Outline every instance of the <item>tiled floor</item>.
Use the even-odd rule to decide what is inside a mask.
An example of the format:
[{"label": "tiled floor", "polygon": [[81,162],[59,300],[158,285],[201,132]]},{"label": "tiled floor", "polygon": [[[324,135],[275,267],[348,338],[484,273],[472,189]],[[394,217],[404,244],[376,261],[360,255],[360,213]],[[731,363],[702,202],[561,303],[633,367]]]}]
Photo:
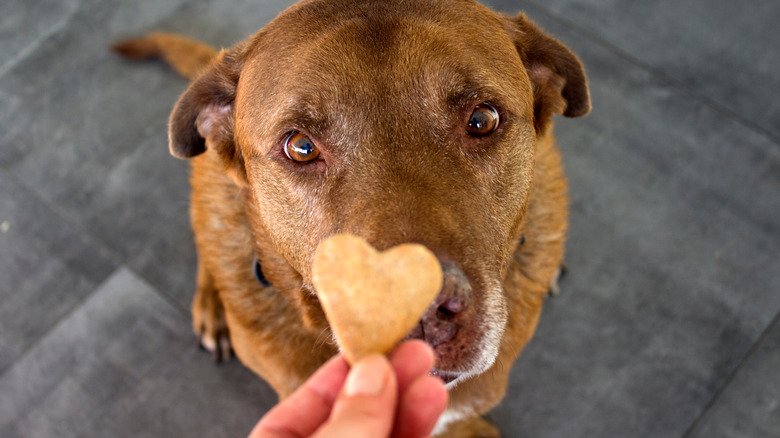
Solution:
[{"label": "tiled floor", "polygon": [[[581,56],[589,73],[594,110],[586,119],[558,121],[558,134],[571,184],[572,220],[567,257],[571,270],[560,296],[548,300],[538,333],[515,366],[507,399],[489,415],[508,437],[780,437],[780,103],[780,3],[763,0],[732,1],[494,0],[488,4],[511,14],[522,9]],[[0,352],[0,437],[175,436],[245,436],[256,419],[276,401],[269,387],[236,362],[216,367],[195,348],[187,313],[193,282],[195,256],[187,216],[187,164],[168,157],[165,126],[169,110],[186,83],[159,63],[132,64],[110,56],[105,47],[117,39],[156,29],[181,32],[217,45],[228,45],[255,31],[292,2],[235,0],[110,0],[5,0],[0,7]]]}]

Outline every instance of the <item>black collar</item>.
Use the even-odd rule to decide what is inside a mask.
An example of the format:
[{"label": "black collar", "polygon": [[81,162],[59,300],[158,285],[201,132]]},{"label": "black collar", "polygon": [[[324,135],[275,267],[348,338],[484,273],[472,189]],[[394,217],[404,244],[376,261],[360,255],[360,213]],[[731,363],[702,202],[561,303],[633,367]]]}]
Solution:
[{"label": "black collar", "polygon": [[261,265],[258,259],[255,259],[254,264],[254,270],[255,276],[259,284],[260,284],[265,287],[267,287],[271,286],[271,284],[266,278],[263,273]]}]

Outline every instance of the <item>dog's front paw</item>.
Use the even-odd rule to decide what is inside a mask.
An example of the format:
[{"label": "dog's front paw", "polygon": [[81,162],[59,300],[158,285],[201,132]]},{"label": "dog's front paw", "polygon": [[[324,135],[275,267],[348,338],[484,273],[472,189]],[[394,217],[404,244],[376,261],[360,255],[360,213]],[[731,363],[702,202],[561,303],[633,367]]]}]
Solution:
[{"label": "dog's front paw", "polygon": [[226,321],[224,308],[216,290],[212,287],[199,287],[192,302],[193,329],[198,338],[199,346],[211,353],[215,363],[219,363],[230,359],[233,355],[228,327]]}]

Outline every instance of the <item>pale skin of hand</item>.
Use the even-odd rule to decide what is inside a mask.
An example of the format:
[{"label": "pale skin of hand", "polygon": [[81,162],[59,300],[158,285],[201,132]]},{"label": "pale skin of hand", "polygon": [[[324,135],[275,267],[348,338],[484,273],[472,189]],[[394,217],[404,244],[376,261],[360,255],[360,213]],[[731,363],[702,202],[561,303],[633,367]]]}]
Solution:
[{"label": "pale skin of hand", "polygon": [[420,341],[409,341],[396,348],[388,357],[373,355],[361,360],[351,369],[342,355],[337,356],[327,362],[295,392],[267,413],[257,424],[248,438],[419,438],[429,436],[448,402],[448,394],[442,380],[429,375],[434,363],[434,353],[428,345]]}]

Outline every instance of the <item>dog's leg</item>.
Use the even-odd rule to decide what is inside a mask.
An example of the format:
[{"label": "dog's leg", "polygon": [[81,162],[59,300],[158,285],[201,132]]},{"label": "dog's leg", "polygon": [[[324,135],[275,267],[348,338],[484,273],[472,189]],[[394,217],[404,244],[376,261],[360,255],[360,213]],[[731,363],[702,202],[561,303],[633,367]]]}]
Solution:
[{"label": "dog's leg", "polygon": [[500,438],[501,434],[496,427],[481,417],[470,417],[465,419],[457,421],[448,425],[444,431],[436,435],[437,437],[448,438]]},{"label": "dog's leg", "polygon": [[198,265],[196,292],[191,305],[193,324],[193,329],[198,337],[200,346],[211,353],[216,363],[228,360],[232,355],[232,351],[229,331],[226,323],[224,308],[212,276],[202,260],[199,260]]}]

